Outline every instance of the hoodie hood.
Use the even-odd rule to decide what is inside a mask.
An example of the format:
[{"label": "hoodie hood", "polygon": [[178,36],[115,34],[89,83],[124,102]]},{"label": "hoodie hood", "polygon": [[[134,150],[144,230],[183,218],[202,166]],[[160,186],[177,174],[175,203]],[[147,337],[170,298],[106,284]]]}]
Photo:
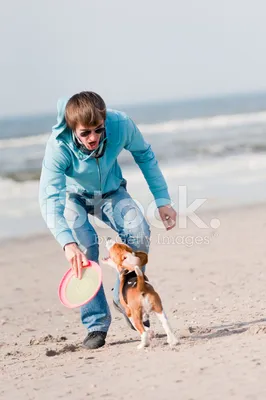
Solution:
[{"label": "hoodie hood", "polygon": [[70,97],[63,97],[59,99],[57,103],[57,124],[52,127],[52,131],[55,135],[57,137],[62,133],[67,130],[70,131],[68,127],[67,126],[65,118],[65,111],[66,105]]}]

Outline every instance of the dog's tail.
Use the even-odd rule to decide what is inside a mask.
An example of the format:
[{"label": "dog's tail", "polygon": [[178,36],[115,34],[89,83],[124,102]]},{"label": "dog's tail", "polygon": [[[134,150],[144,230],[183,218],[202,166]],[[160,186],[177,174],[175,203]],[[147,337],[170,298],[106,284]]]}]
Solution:
[{"label": "dog's tail", "polygon": [[137,289],[141,292],[143,292],[145,289],[146,284],[145,281],[144,275],[142,271],[139,267],[140,266],[135,266],[135,270],[137,277]]}]

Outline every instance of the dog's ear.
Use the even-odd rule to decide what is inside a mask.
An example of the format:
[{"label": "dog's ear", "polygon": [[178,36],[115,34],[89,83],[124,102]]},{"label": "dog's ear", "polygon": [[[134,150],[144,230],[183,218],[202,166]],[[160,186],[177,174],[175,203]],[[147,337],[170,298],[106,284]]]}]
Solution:
[{"label": "dog's ear", "polygon": [[148,254],[142,251],[135,251],[135,256],[139,258],[140,260],[140,265],[141,267],[147,264],[148,262]]}]

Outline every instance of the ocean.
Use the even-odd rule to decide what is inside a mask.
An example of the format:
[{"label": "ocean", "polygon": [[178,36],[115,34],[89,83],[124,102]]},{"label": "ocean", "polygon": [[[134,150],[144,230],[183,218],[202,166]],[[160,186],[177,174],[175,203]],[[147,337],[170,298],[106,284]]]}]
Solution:
[{"label": "ocean", "polygon": [[[258,93],[179,101],[171,101],[158,103],[111,107],[127,112],[137,124],[147,141],[151,144],[168,183],[170,192],[177,209],[180,186],[187,186],[188,203],[197,198],[206,198],[206,206],[213,209],[266,201],[266,93]],[[56,114],[14,117],[0,119],[0,215],[1,219],[0,238],[30,234],[47,230],[41,218],[37,199],[39,175],[46,142],[50,134],[51,128],[56,122]],[[151,201],[152,197],[131,155],[124,150],[119,157],[119,161],[127,180],[130,193],[141,202]],[[139,186],[143,187],[140,195]]]}]

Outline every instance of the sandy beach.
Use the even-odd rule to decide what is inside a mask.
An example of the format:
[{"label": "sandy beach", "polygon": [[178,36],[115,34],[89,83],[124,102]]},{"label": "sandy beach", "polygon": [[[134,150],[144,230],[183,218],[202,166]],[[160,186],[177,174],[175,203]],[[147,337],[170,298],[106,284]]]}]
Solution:
[{"label": "sandy beach", "polygon": [[[220,211],[214,215],[204,214],[203,219],[219,218],[220,228],[197,229],[191,222],[187,229],[177,229],[168,233],[153,228],[149,265],[146,273],[161,296],[172,327],[180,338],[180,345],[171,349],[166,343],[166,336],[154,316],[151,320],[156,333],[150,348],[140,351],[136,349],[139,339],[138,334],[129,329],[121,316],[111,307],[113,319],[105,347],[94,351],[85,350],[79,346],[86,333],[79,320],[79,311],[63,308],[57,296],[57,288],[61,277],[68,266],[62,251],[51,235],[28,237],[2,242],[0,250],[1,283],[0,300],[0,323],[1,327],[0,346],[1,372],[0,397],[4,399],[68,399],[77,400],[107,398],[119,400],[142,398],[146,399],[219,400],[234,399],[261,400],[266,398],[265,368],[266,346],[266,309],[265,280],[266,238],[265,205],[259,205]],[[103,266],[105,287],[109,305],[112,300],[112,287],[116,273],[110,268]],[[101,234],[115,236],[112,231],[104,230]],[[202,244],[194,238],[205,236]],[[100,256],[106,255],[106,251],[101,247]]]}]

